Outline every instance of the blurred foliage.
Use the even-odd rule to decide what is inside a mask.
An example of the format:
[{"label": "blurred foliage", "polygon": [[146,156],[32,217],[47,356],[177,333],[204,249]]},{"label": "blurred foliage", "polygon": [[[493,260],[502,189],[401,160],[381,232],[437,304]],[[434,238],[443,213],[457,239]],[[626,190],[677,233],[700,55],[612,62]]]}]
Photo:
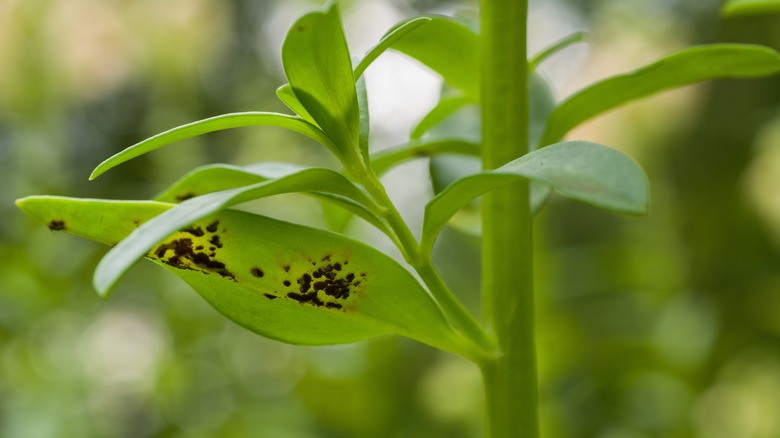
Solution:
[{"label": "blurred foliage", "polygon": [[[104,248],[66,235],[55,235],[24,217],[13,205],[14,198],[41,193],[112,198],[148,198],[194,166],[213,161],[247,164],[262,160],[336,166],[329,154],[303,137],[266,127],[228,131],[190,140],[135,160],[88,184],[85,178],[99,161],[132,143],[181,123],[235,110],[283,110],[273,91],[284,82],[278,60],[283,29],[310,4],[305,1],[124,0],[0,0],[0,246],[4,262],[0,267],[0,437],[464,437],[481,436],[481,390],[478,371],[466,361],[403,339],[389,338],[342,347],[310,348],[288,346],[252,335],[226,321],[174,277],[146,263],[139,264],[106,303],[91,291],[91,273]],[[585,125],[569,137],[601,142],[629,152],[646,167],[653,185],[653,210],[647,218],[622,218],[555,197],[537,221],[539,333],[543,425],[546,437],[640,438],[645,437],[780,437],[780,191],[780,81],[771,80],[719,81],[634,104]],[[534,4],[531,27],[558,30],[558,35],[532,34],[531,39],[551,41],[572,29],[587,29],[592,35],[587,55],[569,48],[543,69],[560,98],[589,81],[637,66],[660,55],[696,42],[754,42],[780,48],[780,16],[719,20],[716,1],[574,0]],[[457,291],[478,313],[478,240],[455,229],[447,229],[437,248],[438,265]],[[401,18],[418,12],[449,13],[474,2],[351,0],[343,3],[347,14],[370,6]],[[251,208],[274,216],[322,226],[318,204],[294,196],[262,201]],[[430,190],[423,168],[411,165],[403,176]],[[366,29],[360,18],[347,19],[347,29]],[[357,224],[347,231],[353,235],[374,238]],[[378,126],[376,143],[395,128]],[[398,199],[421,209],[420,200]]]}]

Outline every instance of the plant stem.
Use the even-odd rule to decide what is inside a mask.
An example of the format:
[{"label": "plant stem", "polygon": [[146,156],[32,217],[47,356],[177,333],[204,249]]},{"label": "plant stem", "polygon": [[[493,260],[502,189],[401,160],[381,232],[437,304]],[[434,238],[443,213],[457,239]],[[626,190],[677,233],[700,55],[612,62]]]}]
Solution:
[{"label": "plant stem", "polygon": [[434,267],[429,256],[420,253],[420,247],[408,226],[387,194],[383,186],[373,174],[362,179],[362,183],[378,204],[385,209],[385,219],[397,237],[396,242],[400,244],[400,249],[405,259],[415,270],[423,281],[449,321],[474,344],[477,354],[470,354],[469,358],[476,362],[481,363],[495,356],[495,344],[474,317],[452,293],[443,281]]},{"label": "plant stem", "polygon": [[[491,191],[483,198],[483,264],[482,287],[484,319],[488,329],[498,340],[499,357],[481,365],[486,395],[486,437],[511,437],[538,438],[538,413],[532,265],[532,217],[529,205],[528,183],[517,183]],[[481,0],[482,149],[483,166],[487,169],[495,168],[528,152],[528,76],[526,40],[527,0]]]}]

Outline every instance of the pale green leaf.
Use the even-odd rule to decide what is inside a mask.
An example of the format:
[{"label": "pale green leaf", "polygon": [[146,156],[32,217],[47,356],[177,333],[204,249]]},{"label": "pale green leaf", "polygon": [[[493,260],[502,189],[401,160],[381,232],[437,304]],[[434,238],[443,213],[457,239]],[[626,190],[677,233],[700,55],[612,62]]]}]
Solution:
[{"label": "pale green leaf", "polygon": [[255,126],[275,126],[285,128],[304,135],[326,146],[336,153],[336,147],[324,133],[315,126],[297,117],[282,114],[262,112],[246,112],[221,115],[180,126],[156,135],[123,150],[100,163],[91,174],[90,179],[94,179],[110,169],[118,165],[144,154],[178,141],[217,131],[235,128]]},{"label": "pale green leaf", "polygon": [[[145,256],[183,279],[216,309],[228,318],[250,330],[267,337],[294,344],[317,345],[347,343],[389,334],[399,334],[446,350],[468,354],[469,346],[449,325],[432,299],[411,274],[387,256],[366,245],[335,234],[243,212],[227,209],[163,237]],[[29,197],[16,202],[23,211],[57,229],[112,245],[144,226],[144,222],[173,210],[174,205],[156,202],[90,200],[54,197]]]},{"label": "pale green leaf", "polygon": [[460,179],[449,186],[426,205],[421,244],[425,252],[429,254],[436,237],[442,228],[456,212],[484,193],[504,184],[523,179],[550,185],[566,196],[604,208],[624,213],[644,214],[648,207],[648,182],[642,169],[628,156],[611,148],[588,142],[565,142],[539,149],[496,169],[485,171]]},{"label": "pale green leaf", "polygon": [[544,61],[553,55],[566,48],[574,44],[585,41],[587,34],[586,32],[576,32],[556,41],[531,58],[529,62],[529,70],[533,71]]},{"label": "pale green leaf", "polygon": [[714,44],[685,49],[667,56],[653,63],[632,72],[608,78],[585,88],[560,103],[550,116],[541,144],[546,145],[560,140],[572,129],[584,121],[631,101],[674,88],[707,80],[721,78],[749,78],[771,75],[780,71],[780,55],[773,50],[762,46],[738,44]]},{"label": "pale green leaf", "polygon": [[427,16],[432,20],[425,25],[406,35],[392,44],[391,48],[401,52],[415,59],[439,74],[447,84],[461,91],[467,96],[475,98],[479,96],[479,70],[478,47],[479,43],[477,34],[466,25],[451,18],[440,16]]},{"label": "pale green leaf", "polygon": [[432,156],[440,154],[457,154],[464,155],[479,156],[480,150],[478,145],[467,141],[456,139],[426,139],[428,140],[414,141],[407,144],[386,149],[379,151],[372,156],[371,166],[377,175],[382,175],[393,167],[411,159]]},{"label": "pale green leaf", "polygon": [[418,140],[432,128],[445,120],[455,112],[464,106],[476,103],[473,98],[466,97],[458,94],[457,96],[443,97],[431,111],[423,117],[413,129],[410,135],[410,140]]},{"label": "pale green leaf", "polygon": [[390,47],[416,29],[432,20],[428,17],[416,17],[404,21],[396,25],[392,30],[385,34],[375,46],[370,49],[358,64],[354,71],[354,78],[360,78],[369,65]]},{"label": "pale green leaf", "polygon": [[723,6],[721,10],[722,15],[728,17],[780,13],[780,0],[728,0]]},{"label": "pale green leaf", "polygon": [[336,2],[330,0],[325,6],[301,16],[291,27],[284,41],[282,49],[282,60],[287,78],[297,99],[321,128],[339,149],[337,154],[347,168],[352,168],[362,162],[359,151],[359,110],[351,61]]}]

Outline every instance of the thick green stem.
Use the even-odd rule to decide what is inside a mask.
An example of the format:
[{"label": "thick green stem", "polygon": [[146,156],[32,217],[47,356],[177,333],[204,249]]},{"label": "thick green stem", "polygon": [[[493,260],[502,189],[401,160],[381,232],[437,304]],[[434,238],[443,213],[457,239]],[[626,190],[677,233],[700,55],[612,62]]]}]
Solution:
[{"label": "thick green stem", "polygon": [[[484,318],[488,329],[497,339],[500,357],[481,365],[486,394],[486,428],[488,437],[538,437],[538,414],[532,266],[532,226],[527,183],[519,183],[497,189],[485,195],[483,202],[483,270],[482,285]],[[488,169],[495,168],[528,152],[528,112],[526,36],[527,0],[481,0],[481,18],[482,132],[483,166]]]}]

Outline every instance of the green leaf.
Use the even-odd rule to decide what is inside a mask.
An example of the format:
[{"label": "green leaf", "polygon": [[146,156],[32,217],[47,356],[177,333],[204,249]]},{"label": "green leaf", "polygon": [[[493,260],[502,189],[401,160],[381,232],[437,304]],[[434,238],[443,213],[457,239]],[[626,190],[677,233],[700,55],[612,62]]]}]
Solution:
[{"label": "green leaf", "polygon": [[685,49],[667,56],[653,63],[632,72],[612,77],[596,83],[578,92],[559,104],[550,116],[542,142],[543,146],[557,141],[564,137],[567,132],[586,120],[631,101],[674,88],[716,78],[747,78],[771,75],[780,71],[780,55],[772,49],[760,46],[739,44],[714,44]]},{"label": "green leaf", "polygon": [[540,64],[551,56],[568,47],[576,43],[585,41],[587,34],[586,32],[576,32],[565,37],[553,43],[549,46],[545,48],[532,58],[529,62],[529,70],[534,71],[538,66]]},{"label": "green leaf", "polygon": [[458,96],[443,97],[437,104],[413,129],[410,135],[410,140],[418,140],[433,127],[445,120],[455,112],[466,105],[476,103],[473,98],[458,95]]},{"label": "green leaf", "polygon": [[[219,191],[248,186],[270,180],[283,178],[305,170],[305,167],[284,163],[260,163],[243,167],[221,164],[203,166],[190,172],[177,181],[162,193],[154,198],[158,201],[172,203],[179,203],[198,196]],[[386,234],[392,235],[387,226],[377,215],[378,208],[373,200],[351,182],[339,174],[327,176],[335,182],[341,178],[344,186],[340,191],[341,196],[314,191],[306,193],[315,196],[337,207],[339,211],[347,210],[351,214],[357,215],[373,225]],[[347,192],[349,196],[342,196]]]},{"label": "green leaf", "polygon": [[648,207],[648,181],[642,169],[628,156],[613,149],[593,143],[579,141],[559,143],[530,153],[494,170],[485,171],[460,179],[449,186],[426,205],[421,244],[423,254],[429,254],[438,233],[455,213],[480,195],[499,186],[521,179],[525,179],[550,185],[566,196],[604,208],[624,213],[645,214]]},{"label": "green leaf", "polygon": [[318,127],[317,123],[298,100],[289,84],[285,84],[276,89],[276,93],[277,97],[291,110],[297,115],[308,122]]},{"label": "green leaf", "polygon": [[359,151],[359,110],[351,61],[336,2],[330,0],[326,5],[299,18],[291,27],[284,41],[282,49],[282,60],[288,80],[297,99],[337,147],[339,151],[337,154],[347,168],[353,170],[362,163]]},{"label": "green leaf", "polygon": [[118,165],[144,154],[178,141],[198,136],[206,133],[235,128],[255,126],[275,126],[285,128],[304,135],[324,145],[336,153],[336,147],[324,133],[315,126],[297,117],[282,114],[262,112],[245,112],[221,115],[180,126],[156,135],[123,150],[100,163],[92,173],[89,180],[94,179],[110,169]]},{"label": "green leaf", "polygon": [[480,153],[479,146],[474,143],[458,139],[428,139],[430,140],[415,141],[399,146],[382,150],[373,155],[371,163],[372,168],[378,176],[383,174],[393,167],[411,159],[431,156],[441,154],[455,154],[475,156],[478,157]]},{"label": "green leaf", "polygon": [[440,16],[427,16],[431,19],[429,23],[408,34],[392,44],[391,48],[401,52],[417,60],[439,74],[447,84],[461,91],[467,96],[475,98],[479,96],[479,68],[478,49],[479,43],[477,34],[466,25],[451,18]]},{"label": "green leaf", "polygon": [[385,34],[375,46],[370,49],[358,64],[354,71],[354,78],[360,78],[369,65],[390,47],[398,41],[404,38],[411,32],[432,20],[428,17],[415,17],[401,22],[396,25],[389,32]]},{"label": "green leaf", "polygon": [[721,10],[722,15],[728,17],[755,15],[776,13],[780,13],[780,0],[729,0],[724,5]]},{"label": "green leaf", "polygon": [[285,193],[316,191],[334,194],[361,202],[365,198],[365,194],[349,182],[341,174],[327,169],[309,168],[283,177],[246,186],[207,194],[187,200],[143,225],[128,238],[112,249],[99,264],[95,274],[94,282],[97,290],[101,295],[106,295],[130,266],[150,250],[156,243],[169,234],[193,222],[230,206],[260,198]]},{"label": "green leaf", "polygon": [[[294,344],[321,345],[352,342],[388,334],[399,334],[449,351],[469,353],[468,347],[463,339],[453,331],[432,299],[411,274],[387,256],[366,245],[332,233],[279,221],[265,217],[228,209],[171,234],[155,245],[145,256],[184,280],[223,315],[250,330],[267,337]],[[172,211],[173,205],[155,202],[90,200],[54,197],[31,197],[17,201],[17,205],[28,214],[56,228],[107,244],[114,244],[152,217]]]},{"label": "green leaf", "polygon": [[369,106],[366,86],[364,77],[357,80],[356,86],[359,109],[359,146],[361,155],[366,163],[369,162],[369,143],[370,127]]}]

